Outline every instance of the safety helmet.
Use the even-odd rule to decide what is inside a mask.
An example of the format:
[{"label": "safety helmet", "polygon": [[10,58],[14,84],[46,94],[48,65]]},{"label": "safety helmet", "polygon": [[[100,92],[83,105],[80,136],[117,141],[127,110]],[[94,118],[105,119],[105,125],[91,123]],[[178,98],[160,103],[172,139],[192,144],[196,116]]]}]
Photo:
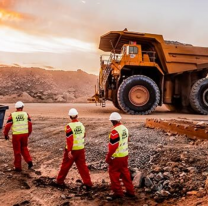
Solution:
[{"label": "safety helmet", "polygon": [[15,103],[15,108],[20,108],[24,107],[24,103],[21,101],[19,101]]},{"label": "safety helmet", "polygon": [[122,117],[121,116],[119,113],[115,112],[111,113],[111,114],[109,118],[109,120],[114,121],[120,121]]},{"label": "safety helmet", "polygon": [[74,116],[78,115],[78,111],[74,108],[72,108],[71,110],[70,108],[68,115],[73,117]]}]

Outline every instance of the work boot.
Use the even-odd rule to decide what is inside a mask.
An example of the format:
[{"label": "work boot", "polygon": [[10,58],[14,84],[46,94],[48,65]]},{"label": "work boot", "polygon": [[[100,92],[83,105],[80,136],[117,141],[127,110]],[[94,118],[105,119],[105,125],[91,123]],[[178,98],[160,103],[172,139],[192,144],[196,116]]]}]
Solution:
[{"label": "work boot", "polygon": [[84,190],[87,191],[91,191],[92,190],[92,186],[89,186],[84,184],[80,187]]},{"label": "work boot", "polygon": [[120,201],[123,197],[123,196],[115,194],[111,195],[109,195],[105,198],[109,201],[112,201],[120,199]]},{"label": "work boot", "polygon": [[33,162],[31,161],[29,162],[28,163],[28,169],[31,169],[33,166]]},{"label": "work boot", "polygon": [[59,188],[65,188],[66,186],[66,184],[64,183],[60,183],[56,181],[58,180],[54,179],[53,178],[51,185],[52,185]]},{"label": "work boot", "polygon": [[13,171],[17,172],[21,172],[23,170],[19,168],[15,168],[14,166]]},{"label": "work boot", "polygon": [[134,199],[138,198],[134,195],[136,194],[130,194],[132,193],[125,192],[124,194],[125,196],[130,198]]}]

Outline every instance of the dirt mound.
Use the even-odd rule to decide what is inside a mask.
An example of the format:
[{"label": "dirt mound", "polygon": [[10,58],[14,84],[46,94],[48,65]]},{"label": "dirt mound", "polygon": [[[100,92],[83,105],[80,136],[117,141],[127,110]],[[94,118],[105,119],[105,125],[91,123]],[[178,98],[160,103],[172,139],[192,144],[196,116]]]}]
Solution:
[{"label": "dirt mound", "polygon": [[51,71],[38,68],[32,68],[10,67],[0,67],[0,102],[14,102],[18,100],[21,100],[25,102],[47,102],[45,103],[54,102],[86,102],[88,97],[92,96],[94,93],[94,86],[96,83],[97,76],[95,75],[89,74],[81,70],[73,71]]}]

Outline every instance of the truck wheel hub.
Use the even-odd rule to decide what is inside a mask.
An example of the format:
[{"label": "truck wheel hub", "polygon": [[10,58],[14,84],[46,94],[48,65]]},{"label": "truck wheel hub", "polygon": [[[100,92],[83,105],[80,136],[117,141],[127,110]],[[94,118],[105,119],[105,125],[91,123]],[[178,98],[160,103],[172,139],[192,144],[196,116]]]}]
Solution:
[{"label": "truck wheel hub", "polygon": [[203,93],[203,101],[206,106],[208,106],[208,89],[206,89]]},{"label": "truck wheel hub", "polygon": [[150,96],[148,89],[146,87],[139,85],[140,86],[136,86],[132,87],[130,91],[129,92],[129,99],[132,104],[136,106],[142,106],[146,104],[149,100]]}]

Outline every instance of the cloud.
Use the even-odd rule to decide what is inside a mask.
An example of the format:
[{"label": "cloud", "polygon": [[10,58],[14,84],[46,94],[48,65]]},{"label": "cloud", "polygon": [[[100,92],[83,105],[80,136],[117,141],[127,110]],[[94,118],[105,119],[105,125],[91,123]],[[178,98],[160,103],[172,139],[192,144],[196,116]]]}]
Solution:
[{"label": "cloud", "polygon": [[22,14],[15,12],[2,9],[0,9],[0,22],[6,22],[17,21],[23,19],[24,17]]},{"label": "cloud", "polygon": [[[91,68],[95,68],[94,61],[99,68],[99,57],[94,55],[98,53],[95,47],[98,47],[100,36],[109,31],[114,30],[122,30],[126,28],[133,31],[163,34],[165,38],[178,41],[206,46],[208,41],[206,37],[208,34],[208,28],[206,27],[207,11],[206,9],[208,5],[207,1],[202,1],[200,4],[193,0],[186,0],[182,1],[178,0],[173,1],[159,0],[155,2],[132,0],[131,1],[125,0],[119,1],[119,9],[115,10],[118,6],[118,2],[110,0],[100,1],[102,0],[0,0],[0,49],[8,53],[12,51],[19,57],[23,57],[22,59],[16,58],[13,52],[9,57],[12,63],[21,63],[24,59],[25,53],[29,53],[30,58],[27,60],[39,61],[44,55],[44,61],[40,63],[46,66],[48,62],[54,63],[54,67],[59,66],[64,69],[66,64],[73,64],[73,68],[80,67],[87,64]],[[86,61],[80,61],[80,54],[84,57]],[[68,59],[68,54],[70,54],[70,62]],[[65,51],[67,55],[63,57]],[[30,55],[34,54],[33,59]],[[5,59],[6,55],[1,59]],[[89,60],[93,55],[93,59]],[[77,55],[75,59],[75,52]]]},{"label": "cloud", "polygon": [[10,8],[14,5],[14,1],[12,0],[1,0],[0,3],[0,8],[6,8],[4,9],[9,8]]},{"label": "cloud", "polygon": [[41,52],[58,53],[73,52],[74,50],[78,51],[87,52],[96,52],[96,47],[94,44],[85,42],[75,39],[70,38],[48,37],[37,37],[29,35],[26,35],[20,32],[12,30],[8,28],[3,28],[5,29],[0,30],[0,39],[1,51],[8,52],[26,53],[37,52]]},{"label": "cloud", "polygon": [[91,0],[90,2],[84,0],[80,1],[53,0],[11,0],[7,0],[0,4],[0,9],[1,9],[7,12],[7,17],[9,17],[9,13],[17,15],[12,18],[5,18],[2,22],[0,18],[0,26],[6,26],[25,33],[36,36],[49,36],[61,38],[60,37],[77,39],[83,41],[98,42],[99,37],[102,33],[101,28],[105,29],[107,25],[103,21],[107,18],[106,13],[102,14],[102,10],[98,16],[99,6],[100,8],[99,1],[95,0]]}]

